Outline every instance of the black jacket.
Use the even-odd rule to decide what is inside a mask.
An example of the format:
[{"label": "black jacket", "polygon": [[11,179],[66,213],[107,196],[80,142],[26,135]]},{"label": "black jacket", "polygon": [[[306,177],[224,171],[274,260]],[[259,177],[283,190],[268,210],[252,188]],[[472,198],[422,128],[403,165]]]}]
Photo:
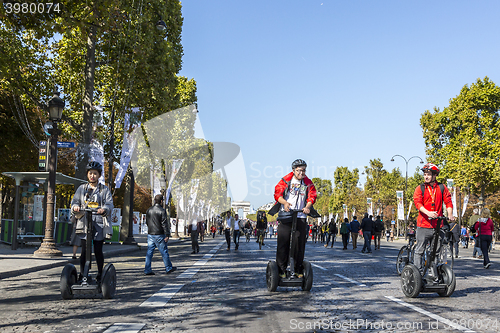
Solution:
[{"label": "black jacket", "polygon": [[148,229],[148,234],[153,235],[165,235],[165,237],[171,237],[170,228],[170,223],[166,212],[160,204],[156,204],[149,208],[146,213],[146,222]]},{"label": "black jacket", "polygon": [[360,228],[364,231],[362,232],[369,232],[373,233],[374,231],[374,222],[372,219],[368,218],[363,218]]},{"label": "black jacket", "polygon": [[334,223],[333,221],[329,223],[329,233],[337,234],[338,232],[338,230],[335,221]]}]

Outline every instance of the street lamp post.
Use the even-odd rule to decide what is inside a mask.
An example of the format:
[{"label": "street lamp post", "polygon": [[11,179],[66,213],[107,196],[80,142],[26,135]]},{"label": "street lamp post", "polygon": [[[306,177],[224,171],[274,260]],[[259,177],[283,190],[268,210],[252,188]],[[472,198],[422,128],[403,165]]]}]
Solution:
[{"label": "street lamp post", "polygon": [[[408,168],[408,164],[411,159],[416,158],[420,159],[420,164],[422,164],[425,162],[418,156],[413,156],[407,160],[406,158],[401,155],[396,154],[391,158],[391,162],[394,162],[394,157],[400,157],[404,160],[406,164],[405,175],[405,186],[404,199],[403,201],[406,209],[407,203],[407,188]],[[405,225],[405,229],[407,225],[407,214],[405,214],[404,219]],[[399,223],[398,221],[397,228],[397,232],[399,238]]]},{"label": "street lamp post", "polygon": [[49,129],[50,136],[49,145],[49,159],[48,168],[49,176],[48,181],[47,198],[46,221],[45,236],[39,249],[33,253],[35,257],[47,257],[62,256],[62,252],[57,248],[53,237],[54,229],[55,196],[57,159],[57,144],[59,131],[57,124],[61,119],[65,103],[59,96],[59,92],[55,91],[53,97],[48,103],[49,117],[53,124],[52,129]]}]

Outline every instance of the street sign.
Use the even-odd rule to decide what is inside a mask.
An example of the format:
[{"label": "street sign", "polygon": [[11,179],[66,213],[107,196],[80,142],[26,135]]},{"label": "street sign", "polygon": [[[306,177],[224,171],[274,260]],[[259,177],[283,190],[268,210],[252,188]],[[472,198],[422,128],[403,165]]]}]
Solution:
[{"label": "street sign", "polygon": [[58,141],[57,143],[57,147],[60,148],[73,148],[75,147],[75,143],[73,142],[62,142]]},{"label": "street sign", "polygon": [[39,150],[38,170],[42,172],[46,171],[47,155],[47,142],[45,141],[40,141]]}]

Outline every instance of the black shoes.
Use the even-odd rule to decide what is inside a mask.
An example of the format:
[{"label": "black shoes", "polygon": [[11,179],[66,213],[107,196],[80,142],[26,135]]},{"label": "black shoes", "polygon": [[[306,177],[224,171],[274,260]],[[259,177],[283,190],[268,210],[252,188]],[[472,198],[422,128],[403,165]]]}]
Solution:
[{"label": "black shoes", "polygon": [[177,267],[172,267],[168,272],[167,270],[166,274],[169,274],[177,270]]},{"label": "black shoes", "polygon": [[147,276],[154,275],[155,275],[155,273],[151,271],[151,272],[145,273],[143,274]]},{"label": "black shoes", "polygon": [[194,250],[190,253],[192,254],[196,254],[196,251]]}]

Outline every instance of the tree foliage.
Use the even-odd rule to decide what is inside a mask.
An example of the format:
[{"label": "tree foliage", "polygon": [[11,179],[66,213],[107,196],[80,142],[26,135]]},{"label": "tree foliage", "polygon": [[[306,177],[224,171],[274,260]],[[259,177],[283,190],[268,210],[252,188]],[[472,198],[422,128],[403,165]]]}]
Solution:
[{"label": "tree foliage", "polygon": [[420,120],[429,160],[441,167],[440,179],[452,178],[459,187],[471,186],[474,193],[491,193],[499,189],[500,183],[500,126],[499,122],[500,116],[499,112],[500,106],[500,88],[486,76],[483,80],[479,79],[469,86],[465,85],[455,98],[450,99],[449,105],[442,110],[435,108],[433,112],[425,111]]}]

